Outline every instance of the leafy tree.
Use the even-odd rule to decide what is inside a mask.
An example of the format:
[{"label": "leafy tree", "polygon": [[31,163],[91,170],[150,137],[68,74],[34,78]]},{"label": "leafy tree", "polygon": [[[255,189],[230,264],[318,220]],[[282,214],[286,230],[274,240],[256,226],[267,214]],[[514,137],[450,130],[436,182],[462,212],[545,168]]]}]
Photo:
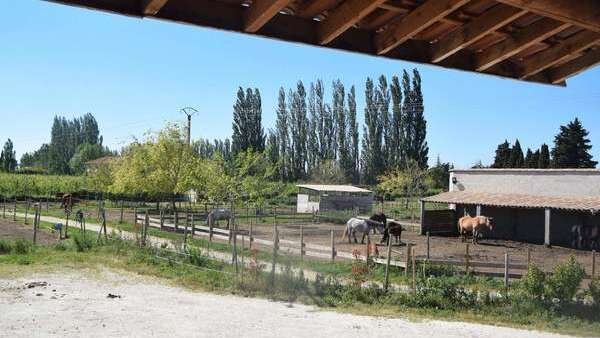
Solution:
[{"label": "leafy tree", "polygon": [[598,162],[593,160],[590,151],[592,146],[588,137],[588,131],[582,125],[578,118],[576,118],[565,126],[561,126],[559,134],[556,135],[554,141],[554,147],[552,150],[552,165],[556,168],[595,168]]},{"label": "leafy tree", "polygon": [[13,148],[13,143],[10,138],[5,142],[3,149],[0,153],[0,170],[7,172],[14,172],[17,166],[16,153]]},{"label": "leafy tree", "polygon": [[332,184],[342,184],[347,182],[346,174],[334,160],[325,160],[320,162],[318,167],[315,168],[310,177],[310,181],[315,183]]},{"label": "leafy tree", "polygon": [[86,168],[86,163],[93,160],[106,156],[108,156],[112,154],[109,149],[99,144],[82,143],[77,149],[75,154],[69,162],[70,167],[72,173],[80,174],[84,172]]},{"label": "leafy tree", "polygon": [[547,144],[542,144],[540,148],[540,152],[538,162],[538,168],[540,168],[545,169],[550,167],[550,163],[551,163],[550,159],[550,155],[549,148]]},{"label": "leafy tree", "polygon": [[509,167],[514,168],[520,168],[524,167],[525,162],[523,153],[519,140],[517,139],[511,151],[510,162],[511,166]]},{"label": "leafy tree", "polygon": [[495,153],[495,157],[494,162],[492,165],[493,168],[507,168],[511,166],[511,149],[510,145],[506,139],[503,143],[499,144]]},{"label": "leafy tree", "polygon": [[167,194],[172,196],[172,205],[175,209],[175,196],[180,193],[184,193],[194,186],[194,173],[197,166],[198,157],[188,144],[184,129],[179,126],[171,124],[156,134],[150,135],[146,141],[142,143],[136,142],[127,147],[123,152],[121,159],[116,163],[114,171],[114,182],[111,190],[118,193],[143,193],[153,197]]},{"label": "leafy tree", "polygon": [[428,171],[428,175],[430,182],[429,186],[434,189],[440,189],[446,191],[449,189],[449,183],[450,171],[454,167],[449,163],[442,163],[438,155],[435,166],[431,167]]},{"label": "leafy tree", "polygon": [[413,160],[409,160],[404,168],[400,167],[394,168],[385,175],[381,175],[378,179],[379,182],[377,186],[378,190],[388,195],[402,196],[406,196],[406,203],[412,199],[418,197],[423,196],[426,188],[425,184],[427,176],[427,172],[421,168],[417,162]]}]

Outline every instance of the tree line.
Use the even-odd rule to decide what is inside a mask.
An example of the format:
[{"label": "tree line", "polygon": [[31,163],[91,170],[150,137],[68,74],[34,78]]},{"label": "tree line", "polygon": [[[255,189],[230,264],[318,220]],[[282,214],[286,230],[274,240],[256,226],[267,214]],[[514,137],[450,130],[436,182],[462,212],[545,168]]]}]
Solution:
[{"label": "tree line", "polygon": [[565,126],[560,126],[560,130],[554,139],[554,146],[551,151],[546,143],[542,144],[539,149],[532,151],[529,147],[524,155],[521,145],[517,138],[513,146],[506,140],[497,146],[495,153],[494,161],[491,166],[493,168],[539,168],[543,169],[550,168],[595,168],[597,164],[590,153],[592,146],[588,137],[589,133],[583,126],[577,117]]},{"label": "tree line", "polygon": [[20,162],[20,166],[24,168],[30,167],[31,170],[45,172],[53,174],[78,174],[84,171],[86,162],[105,156],[115,154],[102,145],[103,139],[100,133],[97,121],[90,112],[85,115],[71,119],[59,116],[54,116],[51,132],[51,138],[50,143],[45,143],[37,150],[31,153],[26,153],[22,155]]},{"label": "tree line", "polygon": [[208,158],[218,152],[223,159],[230,161],[240,153],[251,149],[256,152],[263,152],[274,168],[274,178],[289,182],[301,180],[323,181],[333,183],[352,183],[375,184],[379,176],[394,168],[403,166],[409,161],[415,161],[420,168],[427,168],[429,150],[426,139],[426,125],[421,77],[416,68],[411,75],[405,70],[400,78],[394,74],[389,82],[387,76],[381,75],[377,81],[367,77],[365,88],[364,126],[360,127],[357,118],[356,87],[347,88],[340,80],[332,81],[330,99],[325,98],[325,86],[321,80],[310,83],[307,88],[301,80],[294,88],[279,89],[275,126],[266,132],[262,126],[262,111],[260,91],[255,88],[239,88],[233,108],[232,139],[210,141],[202,139],[194,143],[194,148],[201,157]]}]

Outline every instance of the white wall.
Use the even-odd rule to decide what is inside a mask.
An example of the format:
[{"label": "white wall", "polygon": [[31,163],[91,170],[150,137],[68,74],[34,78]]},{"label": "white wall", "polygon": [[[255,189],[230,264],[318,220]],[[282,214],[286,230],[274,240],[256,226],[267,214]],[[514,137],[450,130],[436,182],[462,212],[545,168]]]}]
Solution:
[{"label": "white wall", "polygon": [[319,210],[319,202],[310,202],[309,199],[309,195],[307,194],[298,194],[297,197],[297,213],[309,213],[318,212]]},{"label": "white wall", "polygon": [[[567,169],[550,169],[546,170],[526,169],[473,169],[471,170],[455,170],[450,173],[450,191],[471,191],[497,193],[509,193],[535,195],[563,197],[580,197],[591,196],[600,197],[600,170],[590,169],[571,170]],[[453,185],[453,178],[456,178],[457,183]]]}]

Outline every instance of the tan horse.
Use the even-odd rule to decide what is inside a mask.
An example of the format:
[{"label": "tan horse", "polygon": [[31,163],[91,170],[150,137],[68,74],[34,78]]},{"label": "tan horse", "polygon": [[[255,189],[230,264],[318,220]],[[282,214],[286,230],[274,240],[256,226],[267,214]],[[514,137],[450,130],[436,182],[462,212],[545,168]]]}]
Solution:
[{"label": "tan horse", "polygon": [[465,216],[460,218],[458,222],[458,230],[463,242],[466,241],[466,237],[467,233],[472,233],[472,243],[476,245],[478,236],[481,230],[488,228],[491,232],[493,229],[493,218],[484,216],[477,216],[473,217],[469,216]]}]

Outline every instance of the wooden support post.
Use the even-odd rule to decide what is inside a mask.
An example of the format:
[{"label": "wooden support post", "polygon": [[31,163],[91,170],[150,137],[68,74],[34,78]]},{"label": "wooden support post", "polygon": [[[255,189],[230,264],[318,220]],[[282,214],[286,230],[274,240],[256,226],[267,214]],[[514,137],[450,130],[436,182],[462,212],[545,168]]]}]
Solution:
[{"label": "wooden support post", "polygon": [[469,272],[469,257],[470,259],[469,252],[469,244],[465,244],[465,274],[468,274]]},{"label": "wooden support post", "polygon": [[305,250],[304,235],[303,225],[301,223],[300,228],[300,253],[301,259],[302,261],[305,254]]},{"label": "wooden support post", "polygon": [[425,206],[425,201],[421,200],[420,201],[420,234],[423,235],[427,232],[427,234],[429,229],[426,229],[425,222],[425,210],[426,204]]},{"label": "wooden support post", "polygon": [[160,219],[160,229],[163,230],[164,224],[164,210],[160,209],[159,215]]},{"label": "wooden support post", "polygon": [[273,249],[272,258],[271,279],[271,287],[274,287],[275,283],[276,260],[278,248],[278,240],[279,242],[278,235],[278,231],[275,226],[273,232]]},{"label": "wooden support post", "polygon": [[482,206],[478,204],[476,207],[476,216],[481,216],[482,210]]},{"label": "wooden support post", "polygon": [[183,250],[186,251],[187,251],[187,242],[188,230],[187,213],[186,215],[186,220],[184,223],[183,240]]},{"label": "wooden support post", "polygon": [[243,283],[243,278],[245,267],[244,257],[245,243],[245,238],[243,233],[241,236],[241,274],[240,276],[241,280],[242,285]]},{"label": "wooden support post", "polygon": [[65,229],[64,236],[66,240],[68,237],[68,232],[69,218],[70,214],[68,212],[66,215]]},{"label": "wooden support post", "polygon": [[[389,273],[391,260],[391,256],[392,250],[391,251],[392,245],[392,241],[388,239],[387,257],[385,271],[384,285],[384,289],[387,293],[389,286]],[[407,263],[405,270],[406,272],[408,269],[408,265]]]},{"label": "wooden support post", "polygon": [[334,230],[330,230],[331,249],[331,261],[333,262],[335,261],[336,253],[335,243],[334,236]]},{"label": "wooden support post", "polygon": [[365,255],[367,266],[367,270],[368,268],[368,266],[370,254],[370,234],[367,234],[367,242]]},{"label": "wooden support post", "polygon": [[547,208],[545,210],[545,218],[544,243],[547,247],[551,245],[550,229],[551,215],[551,209]]},{"label": "wooden support post", "polygon": [[427,249],[426,256],[427,260],[430,260],[430,234],[428,230],[426,233],[426,241],[427,239],[426,246],[426,251]]},{"label": "wooden support post", "polygon": [[504,270],[504,285],[507,290],[509,286],[509,255],[508,250],[505,254],[504,265],[505,263]]},{"label": "wooden support post", "polygon": [[237,247],[237,228],[234,224],[230,229],[230,233],[232,234],[232,264],[234,264],[235,268],[235,272],[237,275],[239,271],[238,268]]},{"label": "wooden support post", "polygon": [[213,242],[212,241],[213,235],[213,217],[210,216],[208,217],[209,221],[209,243]]},{"label": "wooden support post", "polygon": [[120,215],[119,222],[120,224],[123,223],[123,219],[124,209],[123,200],[121,200],[120,203]]},{"label": "wooden support post", "polygon": [[528,246],[527,248],[527,269],[529,270],[531,263],[531,250]]}]

